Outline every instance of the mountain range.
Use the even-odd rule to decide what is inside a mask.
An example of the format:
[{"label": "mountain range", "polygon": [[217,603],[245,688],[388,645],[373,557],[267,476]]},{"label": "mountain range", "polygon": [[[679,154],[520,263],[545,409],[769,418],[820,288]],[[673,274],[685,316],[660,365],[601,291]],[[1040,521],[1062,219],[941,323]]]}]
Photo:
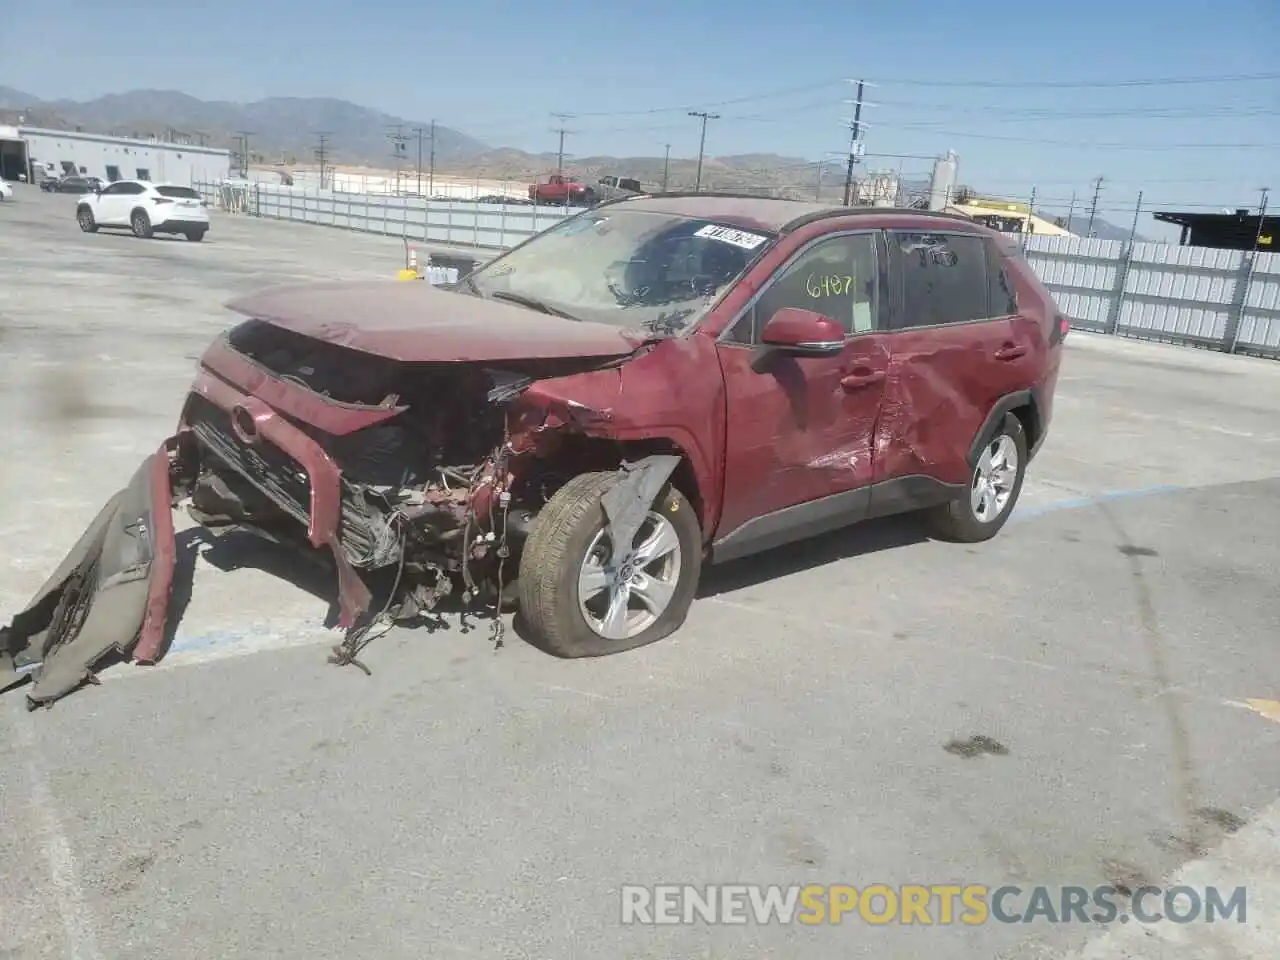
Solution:
[{"label": "mountain range", "polygon": [[[17,89],[0,86],[0,122],[199,143],[236,150],[240,136],[247,133],[252,163],[314,164],[320,134],[325,134],[328,162],[383,168],[394,167],[392,135],[405,137],[401,163],[407,168],[417,165],[418,130],[430,131],[430,122],[406,119],[334,98],[269,98],[248,103],[202,100],[174,90],[136,90],[83,101],[42,99]],[[838,202],[843,194],[843,169],[838,161],[817,162],[774,153],[705,157],[702,169],[702,188]],[[527,183],[556,169],[558,158],[554,152],[534,153],[489,144],[451,127],[435,125],[436,169],[439,173]],[[631,176],[655,187],[665,182],[670,189],[693,188],[697,175],[696,158],[587,156],[566,161],[566,169],[590,181],[608,173]],[[1098,237],[1126,240],[1129,231],[1099,220],[1094,227]],[[907,199],[919,198],[927,191],[927,181],[915,180],[903,184]]]},{"label": "mountain range", "polygon": [[[402,161],[406,168],[416,166],[418,130],[428,131],[431,123],[398,117],[341,100],[326,98],[270,98],[249,103],[202,100],[177,91],[137,90],[84,101],[44,100],[22,91],[0,85],[0,121],[57,129],[77,129],[117,135],[174,139],[237,150],[239,136],[248,132],[250,160],[257,163],[313,164],[320,133],[326,134],[326,151],[330,162],[384,168],[395,166],[391,137],[398,131],[406,139]],[[762,153],[705,158],[702,173],[703,189],[738,190],[835,201],[842,194],[843,178],[833,162],[820,165],[800,157]],[[556,153],[533,153],[489,144],[456,129],[438,124],[435,128],[437,172],[527,182],[557,169]],[[670,188],[693,187],[697,176],[696,158],[588,156],[567,160],[565,169],[590,180],[607,173],[635,177],[656,187],[665,177]]]}]

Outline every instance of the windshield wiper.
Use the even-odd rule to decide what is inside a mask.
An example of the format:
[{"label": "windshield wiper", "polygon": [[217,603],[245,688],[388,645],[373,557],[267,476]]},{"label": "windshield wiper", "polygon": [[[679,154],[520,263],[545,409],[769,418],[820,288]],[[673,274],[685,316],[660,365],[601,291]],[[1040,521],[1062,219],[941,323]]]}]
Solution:
[{"label": "windshield wiper", "polygon": [[489,294],[490,298],[502,300],[514,303],[551,315],[571,320],[579,319],[537,298],[506,291],[499,291]]}]

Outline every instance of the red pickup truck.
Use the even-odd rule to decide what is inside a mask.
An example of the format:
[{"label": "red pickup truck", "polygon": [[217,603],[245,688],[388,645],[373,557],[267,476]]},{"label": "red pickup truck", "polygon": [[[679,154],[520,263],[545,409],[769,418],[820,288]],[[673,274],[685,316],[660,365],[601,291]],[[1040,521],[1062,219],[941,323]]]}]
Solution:
[{"label": "red pickup truck", "polygon": [[538,203],[587,206],[595,201],[595,193],[591,187],[571,176],[555,174],[550,176],[544,181],[530,185],[528,189],[529,200]]}]

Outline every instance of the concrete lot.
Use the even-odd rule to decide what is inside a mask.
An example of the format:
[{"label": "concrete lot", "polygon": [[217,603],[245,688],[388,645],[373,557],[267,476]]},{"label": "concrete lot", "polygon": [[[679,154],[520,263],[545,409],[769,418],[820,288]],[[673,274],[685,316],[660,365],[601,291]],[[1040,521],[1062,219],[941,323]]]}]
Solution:
[{"label": "concrete lot", "polygon": [[[394,632],[365,652],[373,676],[327,665],[322,600],[266,569],[306,580],[294,564],[262,548],[196,560],[195,588],[172,653],[159,668],[117,667],[49,712],[26,713],[20,691],[0,701],[0,957],[203,958],[772,958],[1067,957],[1089,940],[1090,958],[1280,956],[1280,724],[1245,701],[1280,699],[1280,364],[1073,333],[1049,441],[1026,484],[1016,519],[994,542],[975,549],[927,541],[909,521],[890,521],[715,571],[678,636],[626,656],[562,663],[514,639],[495,653],[486,629]],[[204,244],[78,232],[69,199],[26,191],[0,209],[0,621],[27,600],[105,500],[171,429],[200,348],[230,320],[219,307],[231,295],[266,284],[315,277],[391,277],[402,261],[400,242],[314,227],[216,216]],[[619,886],[626,883],[1074,884],[1165,882],[1177,875],[1194,884],[1249,885],[1249,924],[1090,928],[1078,923],[963,926],[621,926]],[[955,746],[977,736],[1003,745],[992,754]]]}]

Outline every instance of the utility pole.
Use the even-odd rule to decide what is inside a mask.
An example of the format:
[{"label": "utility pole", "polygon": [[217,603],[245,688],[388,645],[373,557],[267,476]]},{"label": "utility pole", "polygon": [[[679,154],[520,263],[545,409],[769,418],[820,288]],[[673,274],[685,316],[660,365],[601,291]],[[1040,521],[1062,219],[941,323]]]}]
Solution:
[{"label": "utility pole", "polygon": [[1135,210],[1129,240],[1130,245],[1134,244],[1143,201],[1143,191],[1138,192]]},{"label": "utility pole", "polygon": [[572,115],[563,113],[553,113],[552,116],[561,121],[561,126],[551,131],[558,134],[559,139],[558,148],[557,171],[557,176],[563,176],[564,144],[566,135],[572,131],[567,130],[563,125],[565,121],[572,119]]},{"label": "utility pole", "polygon": [[404,158],[406,139],[402,132],[402,125],[396,125],[393,132],[389,136],[393,146],[393,155],[395,159],[396,167],[395,191],[398,196],[402,190],[402,162]]},{"label": "utility pole", "polygon": [[1066,227],[1067,232],[1071,234],[1075,206],[1077,201],[1076,191],[1073,189],[1068,212]]},{"label": "utility pole", "polygon": [[1103,176],[1098,176],[1094,182],[1094,190],[1090,210],[1086,232],[1086,236],[1092,237],[1093,233],[1093,228],[1100,194],[1104,180]]},{"label": "utility pole", "polygon": [[246,179],[248,178],[250,157],[249,146],[249,140],[250,136],[255,135],[253,131],[238,131],[237,134],[241,144],[241,176]]},{"label": "utility pole", "polygon": [[667,143],[665,147],[664,164],[662,184],[662,192],[667,192],[669,179],[669,165],[671,144]]},{"label": "utility pole", "polygon": [[1023,225],[1023,229],[1021,237],[1021,247],[1025,250],[1028,237],[1034,230],[1033,218],[1034,214],[1036,199],[1037,189],[1034,185],[1031,190],[1028,206],[1028,213]]},{"label": "utility pole", "polygon": [[822,180],[826,161],[821,159],[817,165],[817,170],[815,192],[815,201],[819,201],[821,197]]},{"label": "utility pole", "polygon": [[704,160],[707,124],[709,120],[721,118],[718,114],[696,111],[689,111],[687,115],[701,119],[701,133],[695,185],[695,192],[700,192],[701,178]]},{"label": "utility pole", "polygon": [[413,129],[417,136],[417,155],[416,174],[417,178],[416,195],[422,196],[422,171],[423,149],[423,142],[424,128],[420,127],[413,127]]},{"label": "utility pole", "polygon": [[857,151],[859,146],[861,128],[861,118],[865,80],[859,79],[857,83],[854,118],[850,126],[851,134],[844,192],[844,205],[849,206],[852,202],[852,195],[854,164],[858,161]]},{"label": "utility pole", "polygon": [[319,189],[325,189],[325,181],[326,161],[328,156],[327,145],[329,135],[326,132],[317,134],[318,140],[318,144],[314,152],[319,168]]},{"label": "utility pole", "polygon": [[434,194],[434,176],[436,153],[436,121],[433,119],[430,123],[430,143],[429,147],[430,151],[429,162],[428,185],[428,190],[429,194]]},{"label": "utility pole", "polygon": [[1240,312],[1233,325],[1229,328],[1233,330],[1227,352],[1234,354],[1237,349],[1244,311],[1247,307],[1250,290],[1256,270],[1259,249],[1261,242],[1267,211],[1269,192],[1269,187],[1261,187],[1261,193],[1258,220],[1258,226],[1250,255],[1242,293],[1240,297]]}]

